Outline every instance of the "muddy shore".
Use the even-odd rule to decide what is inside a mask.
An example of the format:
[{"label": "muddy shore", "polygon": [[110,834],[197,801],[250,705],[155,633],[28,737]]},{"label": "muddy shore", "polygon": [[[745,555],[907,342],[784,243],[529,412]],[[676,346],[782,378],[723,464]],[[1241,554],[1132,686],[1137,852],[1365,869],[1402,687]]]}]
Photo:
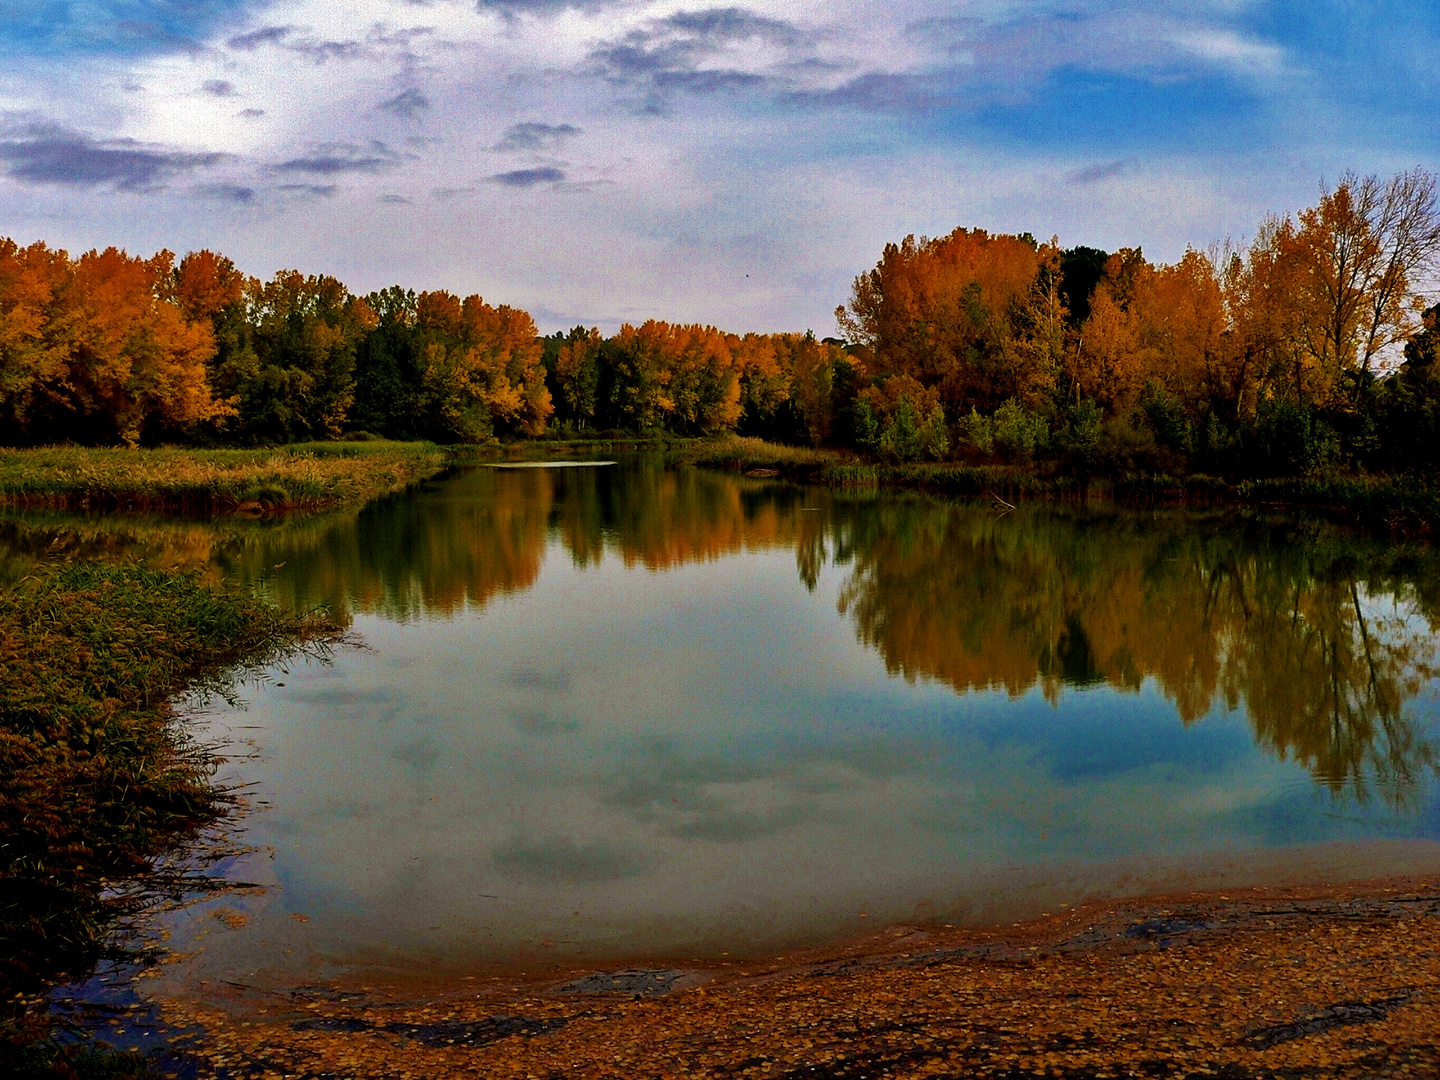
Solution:
[{"label": "muddy shore", "polygon": [[170,1047],[157,1062],[160,1073],[201,1077],[773,1077],[777,1078],[1222,1076],[1229,1077],[1440,1077],[1440,880],[1404,879],[1330,888],[1260,889],[1100,903],[1024,924],[980,931],[931,926],[890,926],[850,946],[686,969],[635,965],[599,972],[585,969],[530,982],[479,976],[429,985],[422,978],[262,989],[233,982],[158,1002],[159,1026]]}]

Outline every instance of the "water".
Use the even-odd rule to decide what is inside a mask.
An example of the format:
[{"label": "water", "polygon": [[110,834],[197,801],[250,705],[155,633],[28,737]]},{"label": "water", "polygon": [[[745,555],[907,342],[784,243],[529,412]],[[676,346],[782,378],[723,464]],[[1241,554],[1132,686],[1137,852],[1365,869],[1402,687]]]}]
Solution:
[{"label": "water", "polygon": [[251,584],[296,608],[326,604],[349,617],[361,647],[340,648],[329,665],[300,665],[246,689],[246,710],[212,709],[203,722],[237,748],[229,773],[254,787],[246,838],[257,851],[230,872],[265,888],[193,909],[175,926],[196,978],[326,975],[360,964],[407,970],[548,969],[633,957],[703,958],[769,953],[898,921],[1003,922],[1100,896],[1440,871],[1440,714],[1436,698],[1440,557],[1349,538],[1326,526],[1220,512],[1136,512],[1038,503],[1003,515],[979,504],[816,490],[629,459],[576,469],[469,470],[361,511],[280,525],[12,514],[0,529],[11,570],[41,550],[128,552]]}]

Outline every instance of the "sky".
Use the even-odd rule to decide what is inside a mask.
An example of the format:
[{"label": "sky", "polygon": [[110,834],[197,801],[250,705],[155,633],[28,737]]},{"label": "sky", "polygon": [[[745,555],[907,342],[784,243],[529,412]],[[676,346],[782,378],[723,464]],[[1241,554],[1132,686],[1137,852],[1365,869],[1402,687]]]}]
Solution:
[{"label": "sky", "polygon": [[1108,249],[1139,245],[1156,261],[1229,238],[1244,242],[1265,214],[1295,212],[1346,171],[1386,176],[1417,165],[1440,172],[1440,5],[1431,0],[1204,0],[1133,2],[764,0],[739,6],[707,6],[703,0],[0,0],[0,235],[79,251],[114,245],[139,253],[213,248],[262,278],[284,268],[337,275],[358,293],[395,284],[470,293],[530,310],[543,331],[662,318],[738,331],[835,330],[833,311],[888,242],[975,226]]}]

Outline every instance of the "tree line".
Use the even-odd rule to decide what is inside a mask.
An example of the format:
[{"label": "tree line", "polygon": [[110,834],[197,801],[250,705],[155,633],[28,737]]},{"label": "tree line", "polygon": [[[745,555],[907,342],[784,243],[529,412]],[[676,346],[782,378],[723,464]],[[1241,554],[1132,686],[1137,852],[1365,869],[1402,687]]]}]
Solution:
[{"label": "tree line", "polygon": [[1047,456],[1079,467],[1296,472],[1334,464],[1393,469],[1436,460],[1440,307],[1425,304],[1440,254],[1440,223],[1435,176],[1418,169],[1388,180],[1348,175],[1295,217],[1267,217],[1247,248],[1191,249],[1174,265],[1152,265],[1138,248],[1112,252],[960,228],[946,237],[890,244],[874,269],[855,280],[850,301],[836,313],[870,379],[853,413],[855,444],[903,458],[945,454],[941,439],[925,437],[928,417],[944,415],[964,455],[1027,460]]},{"label": "tree line", "polygon": [[690,435],[740,429],[793,439],[829,442],[837,395],[853,394],[861,369],[838,344],[799,334],[724,334],[712,327],[648,322],[605,338],[594,328],[541,337],[528,312],[442,291],[416,292],[396,286],[358,297],[334,277],[283,270],[268,282],[242,274],[230,259],[210,251],[139,258],[113,248],[71,258],[65,251],[0,239],[0,442],[25,445],[69,441],[86,444],[229,443],[249,445],[363,434],[463,443],[569,433],[666,431]]},{"label": "tree line", "polygon": [[146,444],[166,441],[255,444],[369,434],[459,443],[539,436],[661,431],[690,435],[734,431],[786,442],[849,447],[876,458],[1029,462],[1069,469],[1298,473],[1329,466],[1393,469],[1440,462],[1440,306],[1426,301],[1440,254],[1436,177],[1418,168],[1387,181],[1348,174],[1296,217],[1267,217],[1248,246],[1189,250],[1176,264],[1153,264],[1139,248],[1105,251],[971,229],[890,244],[836,312],[840,336],[725,333],[713,327],[650,321],[606,337],[592,327],[541,337],[527,312],[474,297],[393,287],[358,297],[334,277],[283,271],[267,282],[242,274],[228,258],[209,251],[139,258],[112,248],[71,258],[63,251],[0,239],[0,441]]}]

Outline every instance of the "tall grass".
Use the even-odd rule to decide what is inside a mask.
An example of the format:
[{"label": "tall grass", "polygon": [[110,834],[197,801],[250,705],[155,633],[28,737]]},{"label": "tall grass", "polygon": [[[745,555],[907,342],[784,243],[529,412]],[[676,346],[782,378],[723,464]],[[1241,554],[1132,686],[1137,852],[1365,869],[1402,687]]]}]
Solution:
[{"label": "tall grass", "polygon": [[1239,496],[1250,502],[1300,505],[1325,510],[1382,532],[1402,538],[1432,539],[1440,528],[1440,488],[1429,478],[1410,475],[1394,476],[1325,476],[1252,480],[1238,485]]},{"label": "tall grass", "polygon": [[210,510],[265,509],[313,509],[366,500],[390,493],[441,471],[447,460],[446,452],[433,444],[372,441],[351,443],[322,442],[253,449],[141,449],[60,447],[0,450],[0,500],[31,505]]},{"label": "tall grass", "polygon": [[196,886],[194,874],[161,857],[181,854],[233,806],[232,795],[213,783],[213,755],[190,740],[171,702],[181,692],[221,692],[234,673],[334,635],[339,629],[325,617],[288,615],[248,594],[207,588],[192,576],[136,567],[90,563],[47,571],[0,593],[0,989],[0,1074],[67,1052],[50,1043],[43,995],[50,986],[86,976],[100,960],[126,955],[116,931],[152,902]]},{"label": "tall grass", "polygon": [[768,442],[760,438],[730,436],[710,441],[701,442],[684,450],[680,459],[687,464],[748,471],[755,469],[773,469],[786,472],[814,470],[850,457],[835,451],[793,446]]}]

